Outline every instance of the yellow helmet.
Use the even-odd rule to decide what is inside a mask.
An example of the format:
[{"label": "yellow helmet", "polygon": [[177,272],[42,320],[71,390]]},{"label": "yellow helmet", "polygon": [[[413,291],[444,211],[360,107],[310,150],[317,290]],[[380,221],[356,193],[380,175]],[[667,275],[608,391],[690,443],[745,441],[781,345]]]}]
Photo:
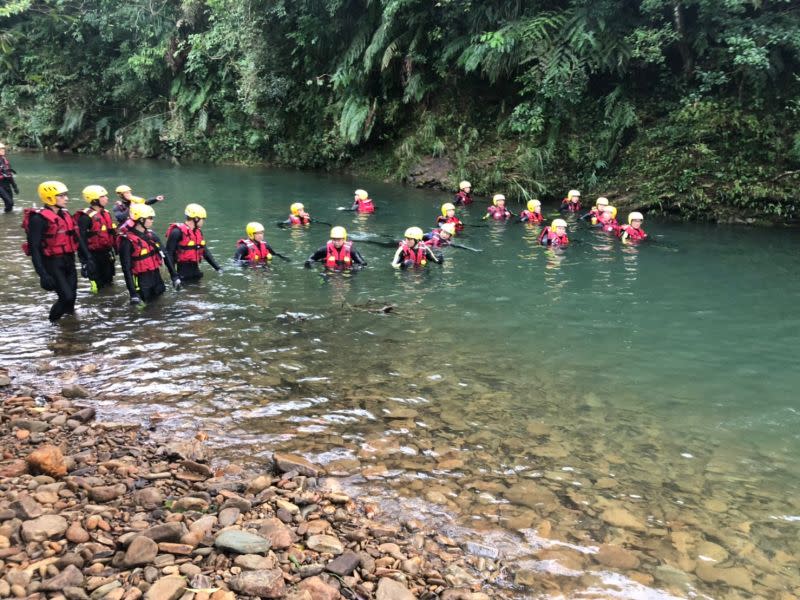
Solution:
[{"label": "yellow helmet", "polygon": [[200,204],[190,203],[185,208],[185,216],[190,219],[206,219],[207,215],[206,211]]},{"label": "yellow helmet", "polygon": [[361,200],[367,200],[368,198],[368,194],[366,190],[361,189],[357,189],[356,191],[355,189],[354,195]]},{"label": "yellow helmet", "polygon": [[456,232],[456,227],[454,223],[446,223],[442,225],[441,225],[440,229],[445,232],[447,233],[451,236],[455,236]]},{"label": "yellow helmet", "polygon": [[638,212],[631,212],[628,216],[628,224],[631,224],[633,220],[637,220],[644,221],[642,213]]},{"label": "yellow helmet", "polygon": [[258,222],[249,222],[246,226],[246,232],[248,236],[252,240],[255,234],[264,232],[264,228],[262,224]]},{"label": "yellow helmet", "polygon": [[459,189],[463,190],[463,189],[472,187],[470,182],[465,180],[464,180],[459,183]]},{"label": "yellow helmet", "polygon": [[502,194],[495,194],[492,199],[493,205],[497,205],[497,202],[501,200],[505,201],[506,197]]},{"label": "yellow helmet", "polygon": [[129,200],[132,205],[135,204],[144,204],[147,202],[144,198],[136,196],[131,196]]},{"label": "yellow helmet", "polygon": [[535,212],[536,209],[541,207],[541,202],[537,199],[532,199],[527,202],[527,209],[531,212]]},{"label": "yellow helmet", "polygon": [[599,207],[604,206],[608,206],[609,204],[609,200],[605,197],[599,197],[596,201],[595,205]]},{"label": "yellow helmet", "polygon": [[617,208],[613,206],[607,205],[607,206],[603,208],[603,212],[610,212],[612,216],[612,218],[615,218],[617,214]]},{"label": "yellow helmet", "polygon": [[567,224],[565,220],[563,219],[557,218],[552,221],[551,225],[551,229],[554,230],[558,227],[562,227],[566,228]]},{"label": "yellow helmet", "polygon": [[116,187],[115,192],[118,194],[122,194],[128,192],[132,192],[132,188],[130,186],[126,185],[123,184]]},{"label": "yellow helmet", "polygon": [[568,198],[572,198],[574,196],[580,197],[581,195],[580,191],[578,190],[573,189],[568,192]]},{"label": "yellow helmet", "polygon": [[132,204],[130,209],[129,214],[130,219],[136,222],[143,219],[150,218],[155,218],[155,213],[154,209],[150,206],[145,204]]},{"label": "yellow helmet", "polygon": [[347,240],[347,233],[345,228],[341,226],[333,226],[330,232],[330,239],[340,239]]},{"label": "yellow helmet", "polygon": [[38,194],[42,202],[47,205],[52,206],[56,205],[56,196],[68,193],[67,187],[62,182],[56,181],[45,181],[38,185]]},{"label": "yellow helmet", "polygon": [[447,216],[447,212],[450,210],[454,210],[455,212],[455,205],[451,203],[446,203],[441,206],[441,210],[442,216]]},{"label": "yellow helmet", "polygon": [[410,227],[405,231],[404,236],[406,238],[413,239],[419,241],[421,241],[423,237],[423,232],[421,228],[417,227]]},{"label": "yellow helmet", "polygon": [[85,201],[90,204],[95,201],[99,200],[100,197],[109,195],[108,194],[107,190],[103,187],[99,185],[89,185],[82,190],[82,194]]},{"label": "yellow helmet", "polygon": [[302,203],[296,202],[297,203],[293,203],[290,207],[290,211],[292,215],[298,215],[300,212],[304,210],[304,206]]}]

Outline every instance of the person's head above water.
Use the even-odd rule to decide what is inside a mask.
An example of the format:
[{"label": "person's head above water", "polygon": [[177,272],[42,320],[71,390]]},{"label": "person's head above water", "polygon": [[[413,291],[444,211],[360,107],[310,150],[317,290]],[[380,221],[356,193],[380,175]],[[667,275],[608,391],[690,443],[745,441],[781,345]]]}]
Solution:
[{"label": "person's head above water", "polygon": [[330,232],[330,237],[335,247],[340,248],[345,242],[347,238],[347,232],[345,228],[341,226],[333,226]]}]

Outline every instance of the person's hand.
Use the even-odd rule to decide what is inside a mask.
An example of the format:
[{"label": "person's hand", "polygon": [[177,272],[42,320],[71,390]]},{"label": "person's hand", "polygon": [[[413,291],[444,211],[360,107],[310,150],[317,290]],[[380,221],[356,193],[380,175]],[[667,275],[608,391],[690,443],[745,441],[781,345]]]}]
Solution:
[{"label": "person's hand", "polygon": [[136,306],[140,305],[143,302],[141,298],[137,295],[132,295],[130,299],[130,304]]},{"label": "person's hand", "polygon": [[47,273],[40,274],[40,284],[43,289],[48,291],[52,291],[56,289],[55,281],[52,276]]},{"label": "person's hand", "polygon": [[312,266],[312,261],[310,260],[306,260],[304,263],[304,267],[307,268],[311,268]]},{"label": "person's hand", "polygon": [[11,185],[15,194],[19,195],[19,188],[15,180],[12,179],[11,181]]},{"label": "person's hand", "polygon": [[224,274],[224,270],[222,268],[218,268],[216,271],[218,275],[220,275]]},{"label": "person's hand", "polygon": [[172,284],[175,291],[180,290],[182,286],[182,283],[180,277],[175,276],[177,277],[172,278]]},{"label": "person's hand", "polygon": [[158,195],[154,198],[159,202],[164,201],[165,199],[164,195]]}]

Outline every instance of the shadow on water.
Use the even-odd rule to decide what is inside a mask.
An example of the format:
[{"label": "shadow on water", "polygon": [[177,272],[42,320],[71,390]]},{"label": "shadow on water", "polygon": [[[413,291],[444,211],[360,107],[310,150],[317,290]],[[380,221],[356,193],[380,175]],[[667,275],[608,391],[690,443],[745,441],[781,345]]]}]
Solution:
[{"label": "shadow on water", "polygon": [[[239,269],[232,264],[177,293],[171,291],[141,311],[129,307],[120,276],[113,290],[92,297],[81,283],[78,317],[52,327],[45,319],[50,301],[19,251],[21,213],[0,219],[0,324],[3,334],[0,358],[23,383],[36,384],[45,373],[90,387],[105,419],[152,419],[166,434],[187,435],[204,428],[223,459],[259,463],[276,447],[318,460],[365,498],[375,498],[398,512],[424,516],[463,541],[500,574],[495,558],[503,557],[502,585],[530,583],[529,593],[546,596],[652,598],[698,595],[720,598],[797,596],[800,421],[795,400],[800,377],[795,364],[800,284],[794,274],[798,243],[792,232],[771,232],[766,244],[759,230],[647,224],[672,245],[621,246],[607,235],[573,224],[570,248],[551,250],[537,245],[538,228],[512,223],[469,229],[460,240],[485,252],[445,249],[446,262],[420,271],[394,271],[389,265],[393,249],[356,241],[371,266],[353,275],[323,275],[301,263],[327,239],[328,228],[267,229],[269,243],[294,259],[262,269]],[[218,259],[228,259],[248,220],[273,223],[284,218],[290,201],[301,200],[316,218],[347,226],[353,237],[377,234],[398,239],[407,225],[431,225],[445,196],[376,183],[367,185],[380,210],[369,217],[335,211],[352,197],[353,182],[340,178],[263,170],[23,157],[15,163],[25,195],[39,178],[62,176],[74,190],[93,177],[113,188],[122,178],[149,193],[166,192],[168,201],[157,207],[157,232],[179,216],[189,184],[210,214],[206,232]],[[478,222],[484,206],[470,206],[464,220]]]}]

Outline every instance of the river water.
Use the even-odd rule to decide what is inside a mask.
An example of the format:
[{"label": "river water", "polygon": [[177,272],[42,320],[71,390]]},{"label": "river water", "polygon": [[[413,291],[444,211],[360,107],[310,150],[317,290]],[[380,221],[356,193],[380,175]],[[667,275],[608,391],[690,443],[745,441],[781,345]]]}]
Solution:
[{"label": "river water", "polygon": [[[149,421],[176,437],[203,430],[225,459],[258,463],[276,449],[299,453],[323,464],[355,492],[399,512],[432,521],[448,535],[466,541],[499,587],[519,596],[657,598],[674,596],[791,598],[800,594],[800,462],[798,339],[800,288],[795,266],[800,246],[796,231],[646,223],[658,244],[625,248],[601,234],[574,226],[570,236],[579,242],[556,254],[535,245],[537,230],[517,224],[470,228],[461,241],[484,252],[447,249],[445,264],[417,273],[390,269],[391,248],[357,242],[370,267],[352,276],[323,276],[302,266],[303,259],[327,239],[328,227],[279,230],[291,202],[302,201],[316,218],[345,226],[354,238],[380,234],[399,238],[406,226],[431,224],[448,195],[344,177],[227,166],[172,166],[164,163],[49,156],[11,156],[24,194],[17,207],[33,205],[38,181],[59,178],[72,189],[71,209],[83,206],[79,190],[88,183],[131,184],[138,195],[166,194],[168,200],[155,206],[160,235],[190,201],[207,207],[207,242],[226,269],[220,276],[207,267],[204,281],[139,310],[130,307],[120,274],[114,289],[93,297],[81,281],[78,317],[52,327],[45,318],[52,297],[41,290],[28,260],[19,252],[21,211],[0,216],[0,360],[24,382],[34,383],[46,372],[90,389],[104,419]],[[264,222],[269,243],[294,260],[256,271],[228,264],[249,220]],[[350,204],[354,187],[367,187],[379,210],[363,217],[335,209]],[[481,201],[463,212],[464,221],[479,223],[485,204]],[[619,553],[597,554],[602,543],[627,549]]]}]

